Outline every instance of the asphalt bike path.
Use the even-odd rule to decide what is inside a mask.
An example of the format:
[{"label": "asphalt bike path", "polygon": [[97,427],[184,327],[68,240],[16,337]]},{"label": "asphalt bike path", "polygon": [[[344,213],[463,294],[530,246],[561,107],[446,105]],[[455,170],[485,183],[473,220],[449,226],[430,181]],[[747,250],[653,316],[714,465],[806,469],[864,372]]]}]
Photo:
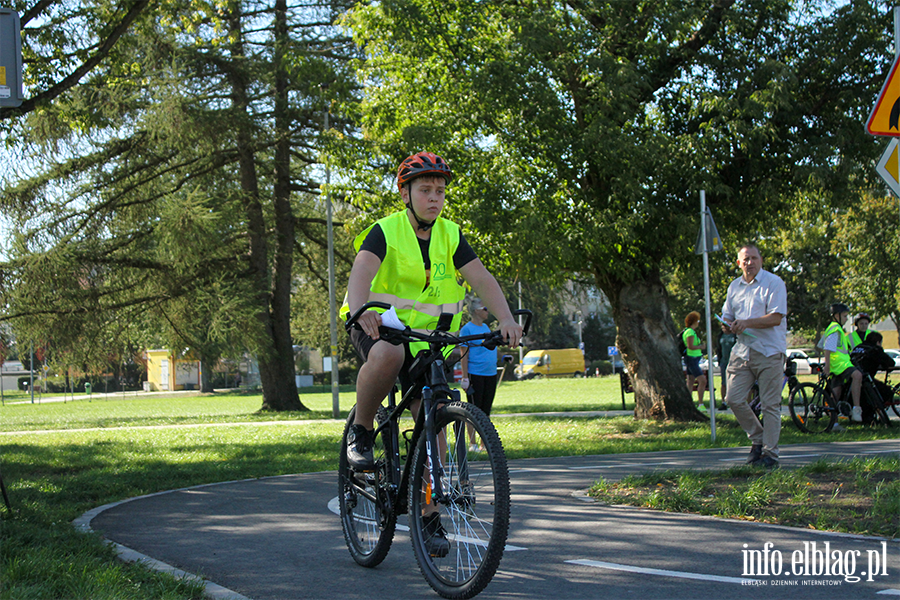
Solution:
[{"label": "asphalt bike path", "polygon": [[[512,516],[507,547],[497,575],[479,598],[545,599],[549,598],[758,599],[878,599],[900,596],[900,543],[879,538],[845,535],[739,521],[598,504],[585,497],[584,490],[601,477],[611,480],[651,470],[723,468],[744,462],[748,447],[521,460],[510,461]],[[337,475],[332,471],[213,484],[145,496],[93,509],[76,522],[77,527],[94,530],[118,546],[122,559],[146,561],[151,567],[181,575],[204,577],[209,597],[252,600],[414,598],[438,598],[419,573],[402,516],[388,557],[377,569],[363,569],[352,560],[344,543],[337,511]],[[899,440],[788,445],[781,449],[781,464],[784,469],[821,458],[900,454]],[[827,555],[830,571],[822,570]]]}]

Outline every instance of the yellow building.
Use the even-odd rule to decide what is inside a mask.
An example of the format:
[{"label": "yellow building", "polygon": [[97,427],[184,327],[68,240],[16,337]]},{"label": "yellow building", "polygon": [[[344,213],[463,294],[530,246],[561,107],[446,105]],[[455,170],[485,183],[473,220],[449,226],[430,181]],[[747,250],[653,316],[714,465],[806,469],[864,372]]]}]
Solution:
[{"label": "yellow building", "polygon": [[153,349],[144,351],[147,362],[147,383],[150,390],[155,391],[192,390],[201,388],[200,373],[200,362],[192,359],[188,356],[177,358],[169,349]]},{"label": "yellow building", "polygon": [[900,349],[900,344],[898,344],[898,337],[897,328],[892,319],[886,319],[878,323],[870,325],[870,329],[878,331],[883,337],[883,348],[888,349]]}]

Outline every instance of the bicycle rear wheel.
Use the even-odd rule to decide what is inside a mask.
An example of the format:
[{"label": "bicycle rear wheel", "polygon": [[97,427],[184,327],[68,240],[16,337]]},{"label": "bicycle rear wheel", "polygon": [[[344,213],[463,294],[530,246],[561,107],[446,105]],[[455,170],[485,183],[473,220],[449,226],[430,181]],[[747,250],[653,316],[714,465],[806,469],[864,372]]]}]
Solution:
[{"label": "bicycle rear wheel", "polygon": [[890,428],[892,425],[889,415],[887,414],[884,402],[877,390],[868,381],[864,380],[862,388],[863,399],[867,402],[874,413],[873,422],[878,423]]},{"label": "bicycle rear wheel", "polygon": [[892,388],[892,398],[891,407],[894,413],[900,418],[900,382]]},{"label": "bicycle rear wheel", "polygon": [[810,383],[803,383],[794,388],[789,397],[789,411],[793,422],[801,431],[809,433],[820,433],[830,431],[833,427],[837,419],[837,410],[828,392],[816,384]]},{"label": "bicycle rear wheel", "polygon": [[[389,455],[390,442],[387,428],[375,436],[373,450],[376,467],[372,472],[354,472],[350,467],[346,458],[347,436],[355,414],[355,408],[348,418],[342,438],[339,463],[339,500],[342,529],[349,551],[356,562],[365,567],[374,567],[381,563],[387,555],[392,543],[396,524],[396,514],[393,508]],[[383,407],[378,414],[379,424],[386,419]]]},{"label": "bicycle rear wheel", "polygon": [[[413,458],[413,469],[409,487],[409,517],[412,542],[419,567],[431,587],[443,597],[454,599],[470,598],[482,591],[492,579],[500,563],[508,534],[510,502],[509,476],[506,459],[499,436],[490,420],[480,409],[468,403],[452,402],[437,410],[435,425],[437,431],[443,431],[446,443],[440,439],[435,455],[440,456],[443,468],[442,487],[448,497],[442,503],[432,499],[431,480],[424,434],[419,440]],[[432,556],[428,549],[430,533],[426,531],[423,514],[438,511],[449,542],[449,551],[443,556]],[[480,438],[483,450],[474,450],[469,447]]]}]

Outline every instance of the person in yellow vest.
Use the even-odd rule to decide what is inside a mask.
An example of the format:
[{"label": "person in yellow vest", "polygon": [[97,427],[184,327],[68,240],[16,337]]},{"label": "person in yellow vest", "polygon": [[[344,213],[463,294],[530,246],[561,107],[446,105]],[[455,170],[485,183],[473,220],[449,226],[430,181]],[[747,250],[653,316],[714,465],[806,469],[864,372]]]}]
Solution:
[{"label": "person in yellow vest", "polygon": [[[510,346],[517,346],[522,338],[522,329],[515,320],[499,284],[480,261],[456,224],[440,216],[444,206],[447,184],[454,178],[450,166],[443,158],[430,152],[420,152],[405,159],[398,168],[397,183],[405,209],[380,220],[361,233],[354,242],[357,253],[349,278],[347,296],[340,315],[345,319],[371,300],[391,304],[401,321],[413,330],[432,331],[441,313],[455,314],[451,331],[459,331],[465,290],[462,280],[469,285],[499,322],[498,327]],[[357,379],[357,399],[355,419],[348,436],[347,459],[353,469],[370,469],[374,464],[371,435],[377,410],[399,376],[404,392],[417,383],[409,380],[407,369],[414,355],[408,347],[396,346],[379,339],[380,311],[368,310],[357,320],[361,329],[351,331],[351,341],[364,362]]]},{"label": "person in yellow vest", "polygon": [[701,317],[699,312],[693,310],[685,319],[685,328],[682,334],[685,347],[685,361],[687,388],[692,397],[695,380],[697,384],[698,400],[698,409],[706,410],[703,401],[707,383],[707,379],[699,364],[702,357],[702,347],[696,331],[699,326]]},{"label": "person in yellow vest", "polygon": [[832,387],[835,395],[839,399],[844,384],[850,383],[853,406],[851,412],[851,420],[855,422],[862,422],[862,413],[860,403],[862,372],[852,365],[850,358],[851,343],[843,328],[849,316],[849,309],[844,303],[836,303],[831,306],[831,321],[823,335],[819,345],[825,352],[825,375],[834,375]]},{"label": "person in yellow vest", "polygon": [[856,347],[866,341],[868,335],[871,333],[868,328],[871,320],[867,313],[860,312],[854,319],[855,330],[851,334],[850,339],[851,345],[851,349]]}]

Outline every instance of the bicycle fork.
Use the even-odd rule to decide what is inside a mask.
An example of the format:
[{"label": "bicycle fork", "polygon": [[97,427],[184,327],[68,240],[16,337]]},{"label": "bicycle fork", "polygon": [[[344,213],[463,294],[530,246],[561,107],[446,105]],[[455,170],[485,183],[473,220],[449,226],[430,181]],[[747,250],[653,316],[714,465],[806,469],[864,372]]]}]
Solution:
[{"label": "bicycle fork", "polygon": [[440,456],[438,433],[435,429],[435,410],[436,406],[431,388],[424,386],[423,391],[424,428],[425,436],[426,464],[425,498],[425,504],[444,502],[444,493],[442,487],[442,480],[444,473],[442,462]]},{"label": "bicycle fork", "polygon": [[[450,429],[438,431],[435,422],[436,413],[439,405],[448,400],[434,399],[434,392],[427,387],[423,389],[423,406],[424,414],[423,433],[425,437],[426,464],[423,488],[426,504],[450,504],[453,500],[453,491],[444,489],[444,479],[447,475],[447,468],[444,464],[445,451],[449,460],[456,465],[450,467],[451,477],[457,479],[459,484],[468,483],[467,434],[465,423],[453,424],[452,433]],[[449,436],[453,433],[452,448]],[[441,447],[442,440],[446,447]]]}]

